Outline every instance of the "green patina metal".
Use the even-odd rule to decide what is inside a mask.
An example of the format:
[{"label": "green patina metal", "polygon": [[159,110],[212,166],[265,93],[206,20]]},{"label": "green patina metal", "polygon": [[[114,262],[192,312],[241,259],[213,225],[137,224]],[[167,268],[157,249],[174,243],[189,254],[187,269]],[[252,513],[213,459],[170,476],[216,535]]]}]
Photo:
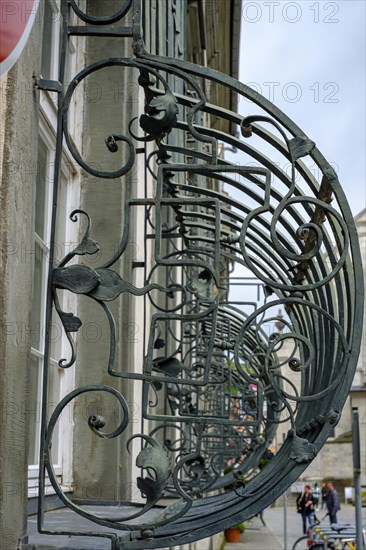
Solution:
[{"label": "green patina metal", "polygon": [[[53,193],[57,196],[63,137],[76,162],[87,172],[99,178],[116,179],[134,169],[140,143],[155,142],[155,148],[146,158],[147,167],[156,184],[153,194],[127,200],[125,207],[125,230],[115,254],[100,267],[69,263],[75,257],[97,254],[99,247],[87,213],[79,209],[69,214],[72,222],[85,217],[88,226],[80,244],[57,265],[51,251],[47,309],[48,329],[55,306],[72,349],[70,360],[60,359],[60,367],[69,368],[77,359],[73,338],[83,322],[76,315],[62,311],[56,293],[62,288],[88,297],[102,306],[109,323],[109,359],[104,369],[112,376],[138,381],[142,386],[141,413],[147,427],[151,419],[156,427],[149,432],[133,434],[143,445],[136,464],[146,475],[135,480],[146,502],[134,512],[119,517],[93,514],[64,493],[53,470],[51,450],[53,430],[64,408],[77,396],[87,392],[106,392],[113,395],[121,406],[122,420],[112,433],[103,432],[105,422],[101,415],[91,415],[84,426],[101,439],[120,437],[130,420],[125,396],[107,385],[81,386],[63,398],[47,421],[47,366],[44,377],[39,514],[39,530],[44,533],[44,497],[46,472],[58,496],[70,509],[95,523],[94,535],[110,538],[112,548],[145,549],[185,544],[207,537],[258,513],[286,490],[321,448],[339,417],[353,378],[360,343],[362,323],[362,271],[357,237],[352,216],[335,172],[310,139],[287,116],[259,94],[229,76],[183,60],[149,54],[143,45],[140,0],[126,0],[113,16],[93,17],[83,12],[74,0],[62,0],[61,68],[58,82],[38,81],[38,87],[58,92],[58,132]],[[111,154],[124,146],[127,160],[117,171],[99,171],[80,157],[68,132],[68,111],[75,91],[86,77],[106,67],[131,67],[138,71],[140,87],[145,96],[145,107],[139,118],[141,138],[135,134],[136,121],[125,121],[126,135],[101,136]],[[140,371],[116,363],[116,325],[107,303],[123,293],[149,296],[152,307],[145,362]],[[109,57],[86,67],[68,83],[64,82],[67,42],[70,35],[133,39],[134,58]],[[127,251],[132,207],[144,207],[148,241],[153,242],[153,264],[144,261],[146,286],[138,288],[122,278],[113,267]],[[249,269],[265,296],[264,303],[231,303],[229,267],[238,263]],[[205,100],[203,83],[221,84],[229,94],[246,97],[256,115],[244,117]],[[280,423],[287,421],[292,426],[279,452],[260,471],[259,462],[272,456],[267,450]],[[242,138],[214,129],[205,123],[212,115],[240,126]],[[219,157],[219,146],[235,147],[250,164],[235,165]],[[266,327],[279,322],[272,310],[280,307],[287,312],[279,331],[268,334]],[[176,498],[175,503],[149,516],[164,497]],[[285,362],[280,360],[281,348],[289,340],[293,350]],[[322,175],[319,182],[309,169],[310,158]],[[228,459],[239,458],[235,467],[223,473]],[[112,527],[115,533],[98,533],[98,525]],[[156,271],[164,270],[164,283],[155,283]],[[290,164],[290,175],[279,166],[278,158]],[[123,19],[132,12],[133,24],[123,27]],[[70,25],[70,11],[80,20],[80,25]],[[49,353],[49,329],[46,336],[46,367]],[[288,375],[289,368],[299,379],[296,385]],[[64,531],[60,534],[82,535],[86,533]],[[52,224],[54,237],[57,199]],[[165,354],[168,339],[173,352]],[[164,414],[156,407],[164,402]],[[188,137],[197,145],[191,148]]]}]

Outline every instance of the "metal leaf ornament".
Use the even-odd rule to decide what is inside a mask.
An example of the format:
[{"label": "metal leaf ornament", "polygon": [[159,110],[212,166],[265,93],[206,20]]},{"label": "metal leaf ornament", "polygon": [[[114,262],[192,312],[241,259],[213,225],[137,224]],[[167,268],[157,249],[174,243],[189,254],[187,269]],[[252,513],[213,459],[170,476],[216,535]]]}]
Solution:
[{"label": "metal leaf ornament", "polygon": [[146,114],[142,114],[139,121],[141,128],[154,139],[157,139],[170,132],[177,123],[178,108],[176,99],[171,92],[167,91],[165,94],[155,97],[146,105],[145,110]]},{"label": "metal leaf ornament", "polygon": [[146,477],[137,477],[137,486],[146,497],[147,501],[146,506],[151,506],[161,497],[166,486],[169,477],[171,473],[171,461],[167,449],[154,439],[148,436],[141,436],[148,444],[138,455],[136,461],[136,466],[146,469],[150,472],[152,470],[155,474],[155,478],[150,475]]},{"label": "metal leaf ornament", "polygon": [[74,249],[73,253],[79,255],[89,254],[90,255],[97,253],[100,249],[100,247],[98,243],[94,240],[88,237],[89,236],[84,236],[84,237],[78,246]]},{"label": "metal leaf ornament", "polygon": [[82,324],[81,320],[71,312],[66,312],[59,310],[58,312],[66,332],[77,332],[80,327]]},{"label": "metal leaf ornament", "polygon": [[307,463],[312,461],[315,457],[317,453],[315,446],[306,439],[305,438],[301,438],[295,435],[292,429],[289,435],[293,437],[291,450],[289,456],[290,459],[294,460],[299,463]]},{"label": "metal leaf ornament", "polygon": [[77,264],[66,267],[61,267],[53,269],[53,284],[54,288],[66,289],[78,294],[86,294],[91,291],[101,283],[101,277],[97,272],[91,268],[85,265],[81,265]]}]

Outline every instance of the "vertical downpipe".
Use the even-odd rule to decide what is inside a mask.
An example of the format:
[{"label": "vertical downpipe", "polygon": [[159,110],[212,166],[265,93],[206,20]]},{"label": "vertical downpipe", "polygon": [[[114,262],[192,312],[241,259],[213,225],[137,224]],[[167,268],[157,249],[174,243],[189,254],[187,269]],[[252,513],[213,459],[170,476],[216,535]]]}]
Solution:
[{"label": "vertical downpipe", "polygon": [[356,548],[360,550],[364,549],[362,527],[362,509],[361,486],[361,471],[360,448],[359,419],[359,412],[358,408],[352,408],[352,436],[353,458],[354,479],[355,495],[355,512],[356,534]]}]

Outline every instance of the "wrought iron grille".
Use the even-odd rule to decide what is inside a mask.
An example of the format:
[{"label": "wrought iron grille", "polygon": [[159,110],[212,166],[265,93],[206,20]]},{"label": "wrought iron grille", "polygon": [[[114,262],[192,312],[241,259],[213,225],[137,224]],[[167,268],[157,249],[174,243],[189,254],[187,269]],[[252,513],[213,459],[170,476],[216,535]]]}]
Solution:
[{"label": "wrought iron grille", "polygon": [[[39,532],[54,533],[44,525],[46,473],[58,495],[68,508],[96,524],[91,536],[108,537],[113,548],[157,548],[188,543],[212,535],[259,512],[285,491],[316,455],[337,422],[352,381],[360,343],[362,307],[362,271],[354,222],[335,172],[310,139],[287,116],[259,94],[229,76],[186,61],[147,53],[142,37],[140,0],[121,1],[115,15],[94,17],[82,11],[75,0],[62,0],[62,28],[59,81],[38,80],[38,87],[58,92],[58,128],[54,184],[53,241],[55,236],[62,139],[83,171],[99,179],[118,179],[118,186],[136,164],[137,155],[144,151],[148,176],[155,184],[142,195],[125,201],[124,230],[118,247],[110,259],[94,267],[74,260],[96,254],[100,249],[88,213],[79,208],[70,213],[70,223],[84,220],[87,228],[79,244],[58,263],[51,251],[48,291],[46,351],[44,376],[39,513]],[[53,468],[52,443],[55,427],[66,405],[88,392],[106,392],[116,399],[121,409],[121,421],[111,432],[103,431],[106,422],[101,414],[90,415],[84,426],[100,439],[122,438],[131,420],[125,396],[110,385],[82,385],[63,397],[48,419],[49,340],[53,308],[57,311],[71,347],[70,358],[60,360],[60,368],[80,367],[74,342],[83,319],[62,310],[57,294],[62,290],[82,295],[102,307],[109,324],[109,357],[101,371],[141,386],[141,424],[144,430],[127,438],[127,448],[138,438],[142,444],[135,463],[143,473],[135,480],[143,501],[132,510],[117,505],[114,513],[93,512],[64,493]],[[145,104],[137,124],[134,119],[125,121],[125,133],[102,136],[111,155],[124,147],[126,162],[112,171],[95,169],[79,154],[68,132],[69,108],[75,92],[87,77],[108,67],[136,70]],[[119,364],[116,359],[118,319],[114,319],[109,304],[124,293],[144,297],[149,305],[143,365]],[[64,78],[68,36],[102,38],[125,37],[133,42],[134,58],[107,57],[88,65],[67,84]],[[144,257],[145,285],[138,288],[122,277],[114,266],[125,258],[134,210],[143,210],[147,244]],[[231,269],[234,264],[246,267],[265,296],[262,301],[237,303],[230,298]],[[205,92],[215,85],[231,97],[245,97],[255,114],[246,117],[207,100]],[[274,457],[268,449],[279,425],[285,421],[290,425],[286,440]],[[220,157],[223,145],[235,147],[243,160],[239,166]],[[215,129],[209,122],[215,118],[227,122],[227,131]],[[59,534],[86,535],[85,531],[65,530]],[[277,317],[279,307],[287,312],[280,323]],[[230,133],[235,125],[240,128],[241,137]],[[320,179],[313,175],[310,165],[318,167]],[[224,469],[235,458],[235,468]],[[283,360],[284,345],[291,349]],[[263,458],[268,464],[261,470],[259,466]],[[123,27],[125,17],[132,23]],[[280,166],[290,165],[290,173]]]}]

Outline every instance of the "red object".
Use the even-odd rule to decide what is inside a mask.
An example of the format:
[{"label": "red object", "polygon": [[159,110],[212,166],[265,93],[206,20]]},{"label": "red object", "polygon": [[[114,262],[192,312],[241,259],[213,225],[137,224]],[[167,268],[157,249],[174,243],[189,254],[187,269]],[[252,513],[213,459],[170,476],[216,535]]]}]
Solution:
[{"label": "red object", "polygon": [[38,8],[39,0],[0,0],[0,53],[1,75],[6,73],[15,63],[18,59],[28,39]]},{"label": "red object", "polygon": [[230,543],[236,543],[240,542],[240,529],[235,527],[227,529],[224,531],[225,535],[226,541]]}]

